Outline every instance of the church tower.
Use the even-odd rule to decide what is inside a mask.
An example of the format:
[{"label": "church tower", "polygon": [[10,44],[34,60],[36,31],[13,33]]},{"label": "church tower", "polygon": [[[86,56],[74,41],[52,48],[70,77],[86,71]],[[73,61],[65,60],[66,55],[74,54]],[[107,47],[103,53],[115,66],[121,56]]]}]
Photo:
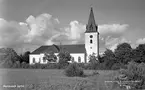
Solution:
[{"label": "church tower", "polygon": [[95,53],[95,56],[99,56],[99,37],[98,26],[96,25],[93,11],[93,8],[91,7],[89,18],[88,23],[86,26],[85,39],[85,43],[86,53],[86,55],[87,53],[86,58],[87,63],[89,60],[89,55],[93,55],[91,54]]}]

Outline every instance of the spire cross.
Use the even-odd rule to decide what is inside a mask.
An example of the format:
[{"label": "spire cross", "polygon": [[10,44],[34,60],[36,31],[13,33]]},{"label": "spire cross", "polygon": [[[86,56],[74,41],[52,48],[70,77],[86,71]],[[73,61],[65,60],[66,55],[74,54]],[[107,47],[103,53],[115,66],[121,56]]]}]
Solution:
[{"label": "spire cross", "polygon": [[93,8],[93,4],[90,4],[90,8]]}]

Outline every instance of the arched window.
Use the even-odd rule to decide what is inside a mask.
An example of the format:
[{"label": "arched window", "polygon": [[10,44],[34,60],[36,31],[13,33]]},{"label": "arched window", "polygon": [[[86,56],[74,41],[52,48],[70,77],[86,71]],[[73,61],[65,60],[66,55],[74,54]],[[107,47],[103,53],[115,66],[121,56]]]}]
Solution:
[{"label": "arched window", "polygon": [[78,60],[79,64],[81,61],[81,57],[79,55]]},{"label": "arched window", "polygon": [[93,42],[91,39],[90,41],[91,45]]},{"label": "arched window", "polygon": [[90,38],[93,38],[93,35],[90,35]]},{"label": "arched window", "polygon": [[35,63],[35,58],[33,58],[33,63]]}]

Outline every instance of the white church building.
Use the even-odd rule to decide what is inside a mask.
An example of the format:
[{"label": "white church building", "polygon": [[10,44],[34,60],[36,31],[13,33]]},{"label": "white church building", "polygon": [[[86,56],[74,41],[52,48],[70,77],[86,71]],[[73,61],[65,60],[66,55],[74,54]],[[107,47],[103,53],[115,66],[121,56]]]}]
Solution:
[{"label": "white church building", "polygon": [[[91,7],[88,23],[86,26],[86,31],[84,32],[85,36],[85,42],[84,44],[62,45],[61,44],[61,48],[62,48],[68,51],[72,57],[73,61],[77,62],[78,63],[88,63],[89,61],[89,55],[92,55],[94,52],[96,55],[97,56],[103,52],[99,47],[99,37],[98,26],[96,25],[94,16],[93,12],[93,8]],[[41,46],[37,49],[32,52],[29,56],[29,64],[33,64],[38,63],[45,64],[49,62],[47,60],[43,60],[45,55],[44,53],[49,53],[50,51],[54,52],[55,55],[58,55],[60,47],[60,45],[56,45],[52,44],[54,45],[49,45]],[[59,59],[59,57],[57,60],[58,63]]]}]

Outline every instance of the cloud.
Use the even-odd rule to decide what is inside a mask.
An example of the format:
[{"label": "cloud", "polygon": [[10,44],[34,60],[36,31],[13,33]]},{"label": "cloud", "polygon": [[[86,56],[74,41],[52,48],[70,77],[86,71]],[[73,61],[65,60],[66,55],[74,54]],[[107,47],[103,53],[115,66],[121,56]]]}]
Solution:
[{"label": "cloud", "polygon": [[[123,33],[125,33],[125,32],[128,28],[129,25],[127,24],[103,24],[98,26],[99,27],[98,30],[100,34],[100,46],[101,48],[105,48],[106,47],[111,49],[114,50],[119,43],[126,42],[131,42],[129,41],[124,38],[122,38]],[[79,22],[75,20],[70,22],[70,27],[65,28],[65,30],[69,36],[68,39],[70,39],[72,42],[72,44],[80,43],[84,43],[85,38],[84,37],[85,34],[84,33],[86,29],[86,25]]]},{"label": "cloud", "polygon": [[136,43],[137,44],[145,44],[145,38],[141,38],[137,40]]},{"label": "cloud", "polygon": [[7,25],[7,21],[2,18],[0,18],[0,27],[3,27],[6,23]]},{"label": "cloud", "polygon": [[57,23],[61,23],[60,22],[57,17],[55,20]]},{"label": "cloud", "polygon": [[98,26],[98,30],[100,34],[101,37],[105,39],[106,38],[109,36],[114,37],[112,38],[116,38],[122,36],[124,33],[125,32],[128,30],[129,25],[127,24],[103,24]]},{"label": "cloud", "polygon": [[28,17],[28,19],[26,21],[28,24],[30,28],[29,32],[27,36],[28,40],[28,42],[32,42],[39,41],[43,44],[50,38],[54,35],[59,33],[59,28],[58,26],[59,22],[55,20],[57,19],[55,18],[53,18],[52,15],[48,14],[44,13],[46,14],[42,14],[36,17],[36,18],[33,16]]},{"label": "cloud", "polygon": [[[60,44],[61,41],[61,39],[64,39],[59,37],[62,35],[64,37],[65,36],[69,37],[67,34],[63,33],[59,33],[54,35],[49,39],[49,40],[45,42],[45,45],[51,45],[59,42]],[[60,40],[60,41],[54,42],[53,43],[54,39],[55,39],[59,40],[56,38],[60,38]]]},{"label": "cloud", "polygon": [[[115,49],[118,44],[125,41],[129,42],[124,38],[120,38],[123,34],[127,30],[129,25],[125,24],[119,25],[121,24],[102,24],[104,25],[99,25],[100,39],[99,37],[100,41],[100,48],[104,48],[107,47],[113,49],[111,50]],[[86,29],[86,25],[79,22],[80,21],[75,20],[70,22],[69,26],[65,27],[63,32],[61,33],[63,34],[58,34],[53,36],[56,37],[50,40],[54,42],[52,43],[56,42],[60,42],[58,43],[62,42],[64,44],[73,44],[84,43],[85,37],[84,38],[85,34],[84,33]],[[47,41],[50,43],[51,43],[53,42]]]},{"label": "cloud", "polygon": [[81,38],[81,34],[85,32],[85,25],[82,25],[84,24],[77,22],[79,21],[74,20],[76,21],[71,21],[70,23],[70,27],[65,28],[66,34],[67,32],[70,37],[68,38],[75,40],[80,39]]},{"label": "cloud", "polygon": [[14,50],[22,51],[22,48],[26,49],[29,48],[34,50],[33,47],[38,47],[45,44],[45,43],[50,40],[48,39],[52,40],[53,35],[57,34],[59,33],[59,29],[57,24],[59,24],[59,23],[57,19],[52,17],[53,16],[48,14],[44,13],[46,14],[42,14],[36,17],[32,16],[32,15],[27,18],[26,22],[21,22],[7,21],[1,18],[0,21],[0,46],[3,47],[10,47],[16,49]]},{"label": "cloud", "polygon": [[[11,47],[20,52],[27,50],[33,51],[35,49],[43,45],[60,44],[60,42],[63,44],[75,44],[84,43],[85,38],[84,33],[86,29],[86,25],[76,20],[71,21],[67,27],[61,28],[60,29],[60,24],[61,22],[57,19],[59,18],[55,18],[51,15],[46,13],[42,14],[41,14],[35,17],[31,15],[25,20],[27,21],[21,22],[7,21],[1,18],[0,21],[0,47]],[[127,30],[128,26],[127,24],[121,24],[123,25],[117,24],[102,24],[104,25],[99,25],[100,39],[100,47],[103,48],[107,47],[113,49],[117,46],[114,45],[117,45],[121,40],[124,41],[126,40],[120,39],[120,38],[125,31]]]},{"label": "cloud", "polygon": [[24,41],[23,40],[24,34],[27,32],[21,27],[20,26],[17,22],[12,21],[10,22],[9,22],[5,20],[3,20],[1,19],[0,34],[0,46],[3,47],[12,47],[17,48],[15,47],[20,48],[18,47],[22,45]]},{"label": "cloud", "polygon": [[123,25],[119,24],[102,24],[104,25],[99,25],[99,31],[101,34],[112,33],[122,33],[127,29],[128,25],[126,24],[121,24]]},{"label": "cloud", "polygon": [[116,49],[118,44],[126,42],[127,43],[131,44],[131,41],[130,41],[123,37],[116,38],[112,38],[108,36],[108,38],[106,40],[105,46],[113,51]]},{"label": "cloud", "polygon": [[105,44],[103,48],[105,47],[111,49],[113,51],[114,51],[118,44],[121,43],[126,42],[131,43],[131,41],[128,41],[125,37],[124,39],[123,35],[128,29],[129,25],[127,24],[103,24],[98,26],[98,30],[100,34],[100,42],[101,40],[102,44]]},{"label": "cloud", "polygon": [[73,20],[75,21],[71,21],[69,25],[67,27],[61,28],[61,33],[54,35],[55,38],[52,39],[53,42],[60,43],[61,42],[63,44],[73,44],[84,43],[84,39],[85,25],[79,22],[80,21]]}]

